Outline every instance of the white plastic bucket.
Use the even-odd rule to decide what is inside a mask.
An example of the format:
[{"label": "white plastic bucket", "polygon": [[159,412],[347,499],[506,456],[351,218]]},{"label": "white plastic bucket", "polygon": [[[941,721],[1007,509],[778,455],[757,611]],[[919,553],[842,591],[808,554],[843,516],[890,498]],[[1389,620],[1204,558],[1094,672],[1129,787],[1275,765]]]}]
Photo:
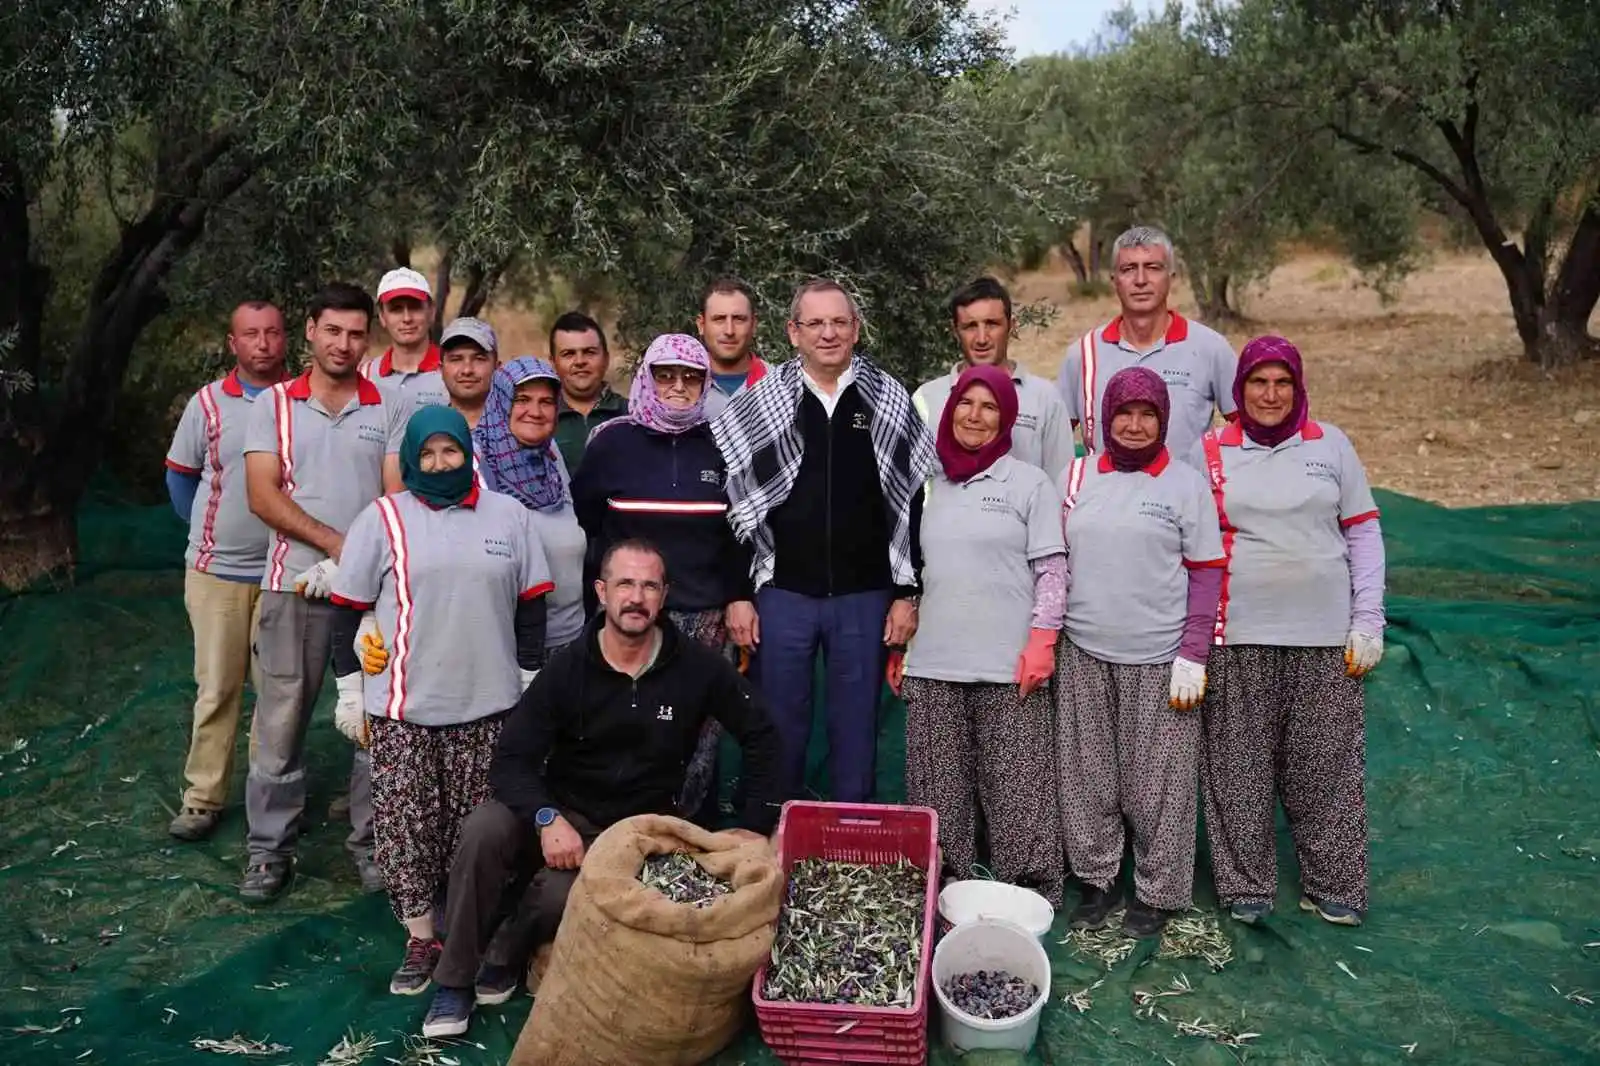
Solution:
[{"label": "white plastic bucket", "polygon": [[[1013,922],[982,917],[956,926],[939,941],[932,958],[931,975],[942,1020],[941,1027],[946,1044],[958,1052],[979,1049],[1005,1049],[1027,1052],[1036,1040],[1042,1009],[1050,997],[1051,971],[1048,957],[1038,937]],[[995,1020],[979,1019],[960,1010],[948,1000],[943,986],[952,976],[979,970],[1004,970],[1034,984],[1039,995],[1028,1009],[1010,1018]]]},{"label": "white plastic bucket", "polygon": [[1000,881],[978,880],[966,880],[949,883],[940,893],[938,901],[940,917],[952,928],[982,918],[991,918],[1009,921],[1041,938],[1048,932],[1054,919],[1054,910],[1044,897],[1028,889]]}]

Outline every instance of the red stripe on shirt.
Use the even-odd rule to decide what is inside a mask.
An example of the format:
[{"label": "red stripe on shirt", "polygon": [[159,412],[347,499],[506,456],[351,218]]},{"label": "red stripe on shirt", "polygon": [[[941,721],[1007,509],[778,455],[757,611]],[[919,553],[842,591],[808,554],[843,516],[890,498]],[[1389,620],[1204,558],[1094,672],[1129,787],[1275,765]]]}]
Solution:
[{"label": "red stripe on shirt", "polygon": [[[292,427],[292,408],[287,385],[275,385],[272,390],[272,397],[277,435],[281,491],[292,500],[295,490]],[[289,539],[280,531],[275,533],[275,540],[269,568],[269,589],[273,591],[283,591],[284,573],[284,562],[289,549]]]},{"label": "red stripe on shirt", "polygon": [[169,458],[163,460],[166,468],[178,473],[190,476],[198,476],[202,472],[200,468],[192,468],[179,463]]},{"label": "red stripe on shirt", "polygon": [[403,525],[393,497],[382,497],[377,502],[394,559],[393,570],[396,585],[397,615],[393,647],[393,656],[390,662],[390,691],[385,710],[386,718],[404,721],[405,682],[408,672],[414,604],[409,579],[409,554]]},{"label": "red stripe on shirt", "polygon": [[1228,558],[1219,558],[1212,560],[1195,561],[1184,559],[1182,564],[1189,569],[1201,569],[1224,568],[1228,565]]},{"label": "red stripe on shirt", "polygon": [[210,490],[202,524],[201,540],[196,559],[196,571],[207,572],[214,558],[215,548],[215,524],[223,491],[223,464],[221,455],[222,419],[220,408],[208,385],[200,390],[199,397],[206,423],[208,461],[212,470]]},{"label": "red stripe on shirt", "polygon": [[1083,397],[1082,436],[1085,452],[1091,455],[1095,450],[1096,414],[1094,409],[1097,369],[1097,358],[1096,329],[1091,329],[1084,337],[1081,346],[1081,370]]},{"label": "red stripe on shirt", "polygon": [[550,581],[546,581],[525,590],[519,594],[519,599],[524,601],[534,599],[554,591],[555,587],[554,583]]},{"label": "red stripe on shirt", "polygon": [[337,594],[330,595],[330,602],[336,605],[363,611],[371,610],[375,605],[374,603],[354,600]]},{"label": "red stripe on shirt", "polygon": [[1221,443],[1218,431],[1212,430],[1202,436],[1202,441],[1208,476],[1211,484],[1219,518],[1224,553],[1221,589],[1213,633],[1213,644],[1225,645],[1227,617],[1230,595],[1231,564],[1237,531],[1227,517],[1225,505],[1225,477],[1221,455]]},{"label": "red stripe on shirt", "polygon": [[1348,528],[1369,521],[1379,518],[1379,511],[1375,509],[1344,519],[1340,522],[1342,528]]},{"label": "red stripe on shirt", "polygon": [[726,503],[704,501],[698,502],[627,499],[609,498],[606,503],[609,509],[627,513],[689,514],[724,514],[729,509]]}]

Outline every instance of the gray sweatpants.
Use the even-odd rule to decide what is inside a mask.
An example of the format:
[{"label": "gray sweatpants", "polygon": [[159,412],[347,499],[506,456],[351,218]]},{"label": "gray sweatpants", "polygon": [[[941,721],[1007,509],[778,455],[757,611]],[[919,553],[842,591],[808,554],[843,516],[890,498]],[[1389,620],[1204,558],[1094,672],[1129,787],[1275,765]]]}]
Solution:
[{"label": "gray sweatpants", "polygon": [[[261,683],[253,716],[251,753],[245,795],[250,863],[288,858],[294,854],[299,820],[306,806],[305,743],[312,712],[319,697],[330,653],[333,607],[324,601],[307,600],[293,593],[263,592],[255,647]],[[350,833],[345,845],[354,855],[370,854],[373,844],[370,758],[365,750],[356,750],[350,776]]]},{"label": "gray sweatpants", "polygon": [[1133,834],[1135,895],[1147,905],[1172,911],[1190,906],[1197,831],[1197,747],[1201,727],[1199,711],[1180,712],[1169,708],[1171,664],[1123,665],[1104,662],[1063,639],[1058,647],[1055,681],[1061,809],[1070,866],[1078,879],[1103,890],[1117,879],[1125,842],[1124,819]]}]

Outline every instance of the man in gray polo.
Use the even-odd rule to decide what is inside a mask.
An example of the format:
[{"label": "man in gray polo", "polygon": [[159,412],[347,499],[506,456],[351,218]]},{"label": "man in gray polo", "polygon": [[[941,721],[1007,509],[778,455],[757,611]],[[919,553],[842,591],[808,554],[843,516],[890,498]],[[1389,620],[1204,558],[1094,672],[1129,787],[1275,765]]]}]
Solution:
[{"label": "man in gray polo", "polygon": [[[304,331],[312,350],[310,370],[263,393],[251,412],[244,444],[249,509],[268,526],[269,537],[256,643],[261,684],[254,715],[246,798],[249,858],[239,894],[247,902],[270,902],[288,887],[306,792],[304,755],[307,727],[319,694],[330,651],[332,610],[329,600],[345,533],[359,512],[381,495],[384,454],[396,449],[405,424],[398,411],[358,369],[366,349],[373,304],[363,289],[333,282],[314,297]],[[347,840],[365,891],[382,891],[384,882],[373,860],[370,763],[364,750],[357,752],[350,777],[351,834]]]},{"label": "man in gray polo", "polygon": [[1048,381],[1021,369],[1007,354],[1013,327],[1012,302],[1008,290],[994,277],[983,276],[958,289],[950,299],[951,328],[964,356],[950,371],[919,386],[913,397],[913,403],[930,428],[936,429],[949,395],[962,371],[973,365],[997,365],[1008,369],[1018,393],[1018,416],[1012,432],[1012,457],[1043,469],[1055,483],[1075,455],[1070,417],[1056,388]]},{"label": "man in gray polo", "polygon": [[440,374],[451,406],[463,415],[470,428],[475,428],[482,414],[498,362],[497,337],[489,323],[474,317],[459,317],[447,324],[440,338],[441,355]]}]

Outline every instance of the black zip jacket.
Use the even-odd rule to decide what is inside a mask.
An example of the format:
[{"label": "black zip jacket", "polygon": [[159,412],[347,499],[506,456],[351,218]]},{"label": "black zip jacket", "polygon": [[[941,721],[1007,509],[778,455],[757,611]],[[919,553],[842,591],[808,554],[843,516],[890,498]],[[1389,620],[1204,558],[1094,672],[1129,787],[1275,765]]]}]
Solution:
[{"label": "black zip jacket", "polygon": [[493,795],[531,826],[540,807],[569,808],[602,828],[642,813],[672,814],[705,719],[716,718],[741,745],[746,799],[739,826],[763,834],[770,833],[779,815],[779,738],[764,701],[725,658],[683,637],[664,615],[658,621],[664,640],[655,662],[637,680],[610,667],[598,647],[603,614],[590,621],[581,639],[552,656],[506,721],[489,774]]},{"label": "black zip jacket", "polygon": [[[819,399],[803,386],[798,415],[802,440],[802,461],[789,497],[770,511],[767,519],[774,543],[774,588],[807,596],[822,597],[892,589],[897,598],[915,595],[917,587],[894,585],[888,557],[893,524],[883,493],[870,432],[871,415],[853,382],[843,389],[831,420]],[[913,565],[920,569],[920,517],[922,492],[915,492],[911,504],[910,531]]]}]

